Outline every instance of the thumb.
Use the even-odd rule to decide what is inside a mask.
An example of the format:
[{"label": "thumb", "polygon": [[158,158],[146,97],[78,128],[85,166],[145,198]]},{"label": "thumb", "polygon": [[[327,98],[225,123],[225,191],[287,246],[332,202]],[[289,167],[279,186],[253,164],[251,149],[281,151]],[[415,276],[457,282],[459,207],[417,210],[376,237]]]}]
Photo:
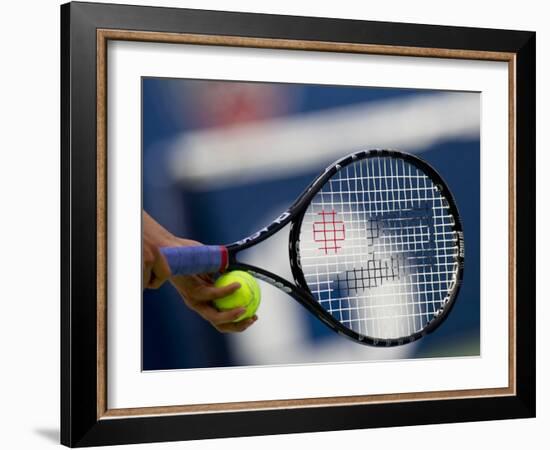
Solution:
[{"label": "thumb", "polygon": [[152,268],[151,275],[148,287],[155,289],[161,286],[171,275],[171,271],[169,266],[165,258],[159,250],[155,248],[155,256],[154,263]]}]

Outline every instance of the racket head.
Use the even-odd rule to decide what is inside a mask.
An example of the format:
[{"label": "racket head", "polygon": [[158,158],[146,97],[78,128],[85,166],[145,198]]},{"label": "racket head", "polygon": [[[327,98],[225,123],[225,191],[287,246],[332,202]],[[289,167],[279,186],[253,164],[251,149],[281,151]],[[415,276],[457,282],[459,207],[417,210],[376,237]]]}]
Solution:
[{"label": "racket head", "polygon": [[463,276],[464,248],[463,230],[455,200],[443,179],[428,163],[413,155],[391,150],[368,150],[349,155],[334,163],[315,179],[295,206],[300,213],[293,218],[289,239],[290,262],[294,280],[300,288],[309,293],[320,318],[343,335],[365,344],[377,346],[394,346],[412,342],[433,331],[446,319],[455,302]]}]

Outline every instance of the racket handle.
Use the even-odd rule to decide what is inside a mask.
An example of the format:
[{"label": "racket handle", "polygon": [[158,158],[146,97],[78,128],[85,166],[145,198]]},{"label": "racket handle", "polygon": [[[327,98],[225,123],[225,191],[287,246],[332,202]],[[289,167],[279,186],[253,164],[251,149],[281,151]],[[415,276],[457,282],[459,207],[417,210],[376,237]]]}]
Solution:
[{"label": "racket handle", "polygon": [[173,247],[165,247],[160,249],[170,268],[172,275],[187,275],[208,273],[223,272],[227,268],[228,262],[228,253],[226,247],[222,246],[213,246],[201,245],[199,246]]}]

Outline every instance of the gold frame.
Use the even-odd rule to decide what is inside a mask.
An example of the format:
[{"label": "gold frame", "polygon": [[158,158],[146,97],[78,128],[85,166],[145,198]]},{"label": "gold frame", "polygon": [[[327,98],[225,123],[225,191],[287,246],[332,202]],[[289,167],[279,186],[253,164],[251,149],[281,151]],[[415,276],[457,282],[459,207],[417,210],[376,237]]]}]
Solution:
[{"label": "gold frame", "polygon": [[[413,401],[505,396],[516,396],[516,288],[516,272],[515,268],[516,250],[516,164],[515,160],[516,148],[516,57],[515,53],[396,46],[255,38],[209,35],[169,33],[105,29],[97,29],[97,36],[97,312],[97,419],[175,414],[217,413],[222,412],[351,405]],[[429,57],[507,62],[509,75],[509,229],[508,235],[509,255],[509,325],[508,360],[509,366],[508,387],[499,388],[439,391],[412,393],[257,401],[174,406],[108,409],[107,398],[107,297],[106,289],[107,259],[106,197],[107,169],[107,45],[108,40],[114,40],[259,48],[371,54],[396,56]]]}]

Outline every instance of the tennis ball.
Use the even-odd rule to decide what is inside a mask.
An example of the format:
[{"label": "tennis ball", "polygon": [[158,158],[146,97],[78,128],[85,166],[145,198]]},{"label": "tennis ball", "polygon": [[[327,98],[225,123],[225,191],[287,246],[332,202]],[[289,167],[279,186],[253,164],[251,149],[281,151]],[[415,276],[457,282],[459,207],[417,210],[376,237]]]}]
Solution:
[{"label": "tennis ball", "polygon": [[240,283],[241,287],[228,296],[215,300],[214,304],[219,311],[224,311],[241,307],[246,308],[246,311],[240,316],[236,318],[233,322],[238,322],[254,316],[260,304],[261,294],[260,288],[254,277],[247,272],[241,271],[233,271],[221,275],[215,282],[215,287],[223,287],[236,282]]}]

